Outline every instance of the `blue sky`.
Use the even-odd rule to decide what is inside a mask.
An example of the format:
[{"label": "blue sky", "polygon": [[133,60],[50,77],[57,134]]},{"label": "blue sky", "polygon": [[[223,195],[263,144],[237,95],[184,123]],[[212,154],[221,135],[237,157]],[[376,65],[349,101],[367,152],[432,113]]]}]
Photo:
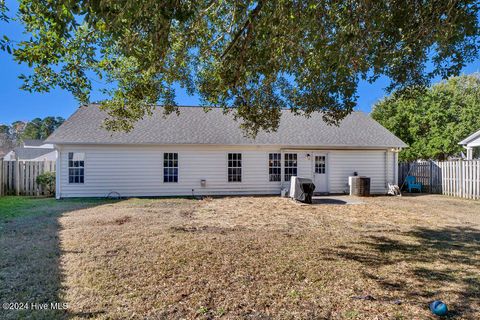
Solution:
[{"label": "blue sky", "polygon": [[[59,89],[55,89],[47,93],[30,93],[19,89],[22,83],[17,77],[22,73],[29,73],[29,68],[25,65],[20,65],[14,61],[10,55],[5,52],[0,51],[0,124],[9,124],[17,120],[22,120],[26,121],[38,117],[42,118],[48,116],[61,116],[66,118],[72,114],[78,106],[78,103],[69,92]],[[358,89],[357,109],[367,112],[371,110],[372,105],[386,94],[384,89],[388,84],[388,79],[382,77],[374,83],[361,82]],[[22,38],[22,27],[17,23],[11,22],[8,24],[0,23],[1,34],[6,34],[12,39],[17,40]],[[195,105],[199,104],[198,98],[194,96],[188,96],[184,91],[179,89],[177,92],[177,103],[181,105]],[[480,71],[480,58],[465,67],[462,72],[466,74]],[[17,1],[7,0],[7,5],[11,10],[9,14],[11,16],[15,9]],[[101,94],[93,92],[91,100],[93,101],[101,99]]]}]

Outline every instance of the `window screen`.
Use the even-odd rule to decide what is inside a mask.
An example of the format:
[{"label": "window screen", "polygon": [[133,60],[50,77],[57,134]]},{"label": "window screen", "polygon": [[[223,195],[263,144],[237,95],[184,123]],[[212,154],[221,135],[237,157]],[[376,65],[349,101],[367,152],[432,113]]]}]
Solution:
[{"label": "window screen", "polygon": [[163,179],[165,183],[174,182],[178,182],[178,153],[164,153],[164,172]]},{"label": "window screen", "polygon": [[284,155],[284,180],[286,181],[290,181],[291,177],[297,175],[297,154],[295,153],[287,153],[285,154]]},{"label": "window screen", "polygon": [[228,153],[228,182],[241,182],[242,180],[242,154],[240,153]]},{"label": "window screen", "polygon": [[68,174],[69,183],[74,184],[80,184],[84,183],[84,173],[85,157],[85,153],[69,152],[68,155],[68,168],[69,176]]}]

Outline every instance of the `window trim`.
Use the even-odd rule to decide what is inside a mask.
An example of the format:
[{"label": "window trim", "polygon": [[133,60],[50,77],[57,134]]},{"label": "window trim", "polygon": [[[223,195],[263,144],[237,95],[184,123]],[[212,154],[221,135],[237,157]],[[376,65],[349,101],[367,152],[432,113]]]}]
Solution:
[{"label": "window trim", "polygon": [[[288,182],[290,182],[292,176],[297,176],[298,174],[298,153],[284,153],[283,166],[283,181]],[[286,164],[287,159],[287,155],[295,155],[295,163],[296,163],[295,167],[291,166],[287,166],[287,162]],[[293,174],[293,173],[289,175],[289,179],[287,181],[287,169],[292,169],[294,168],[295,170],[295,174]],[[291,161],[293,160],[289,160],[287,161]]]},{"label": "window trim", "polygon": [[[85,172],[86,170],[85,166],[86,160],[86,153],[84,152],[68,151],[67,154],[67,178],[68,184],[76,185],[81,184],[85,184],[86,176]],[[70,167],[70,154],[74,154],[73,155],[76,153],[79,154],[83,154],[83,167]],[[70,179],[70,169],[83,169],[83,182],[71,182]]]},{"label": "window trim", "polygon": [[[280,152],[268,152],[267,157],[268,177],[268,181],[274,183],[283,181],[282,180],[282,153]],[[279,155],[279,160],[278,158],[279,164],[278,166],[270,166],[270,155]],[[279,169],[278,180],[272,180],[271,178],[273,174],[270,173],[271,168],[272,169]],[[277,160],[273,160],[271,161],[275,161]]]},{"label": "window trim", "polygon": [[[243,158],[244,160],[243,153],[241,152],[227,152],[226,155],[226,160],[227,168],[226,172],[227,176],[227,179],[226,179],[228,183],[242,183],[243,181],[243,173],[244,175],[243,168]],[[229,155],[232,154],[239,154],[240,156],[240,167],[230,167],[229,164]],[[229,169],[231,168],[240,169],[240,180],[238,181],[230,181]],[[236,160],[231,160],[234,161]]]},{"label": "window trim", "polygon": [[[163,183],[168,183],[166,184],[175,183],[179,183],[180,178],[179,165],[179,153],[177,152],[163,152],[162,157],[162,178]],[[176,154],[177,156],[176,162],[177,166],[175,167],[165,167],[165,161],[171,161],[169,160],[165,160],[165,155],[167,155],[168,154]],[[165,169],[177,169],[176,180],[178,181],[165,181],[165,178],[171,176],[169,175],[165,176]],[[175,177],[174,175],[171,177]]]}]

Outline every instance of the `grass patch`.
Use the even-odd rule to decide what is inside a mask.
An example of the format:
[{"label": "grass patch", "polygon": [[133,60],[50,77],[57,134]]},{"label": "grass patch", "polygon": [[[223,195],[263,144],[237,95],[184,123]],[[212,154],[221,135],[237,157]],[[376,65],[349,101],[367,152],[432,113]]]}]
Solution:
[{"label": "grass patch", "polygon": [[48,197],[9,196],[0,197],[0,222],[10,221],[20,217],[35,215],[40,216],[62,213],[68,211],[99,204],[110,203],[116,202],[116,200],[101,199],[95,198],[79,198],[58,200]]},{"label": "grass patch", "polygon": [[[39,305],[45,303],[63,303],[62,284],[63,275],[60,267],[62,252],[59,235],[61,230],[58,218],[64,214],[86,210],[96,206],[113,203],[110,201],[95,199],[82,199],[56,200],[51,198],[17,197],[0,197],[0,303],[26,303]],[[0,310],[0,319],[62,319],[67,317],[67,310],[34,310],[30,309],[16,310]]]},{"label": "grass patch", "polygon": [[48,211],[48,209],[55,205],[55,199],[51,198],[39,198],[16,196],[6,196],[4,197],[0,197],[0,221],[10,220],[14,218],[28,215],[36,213],[43,214]]}]

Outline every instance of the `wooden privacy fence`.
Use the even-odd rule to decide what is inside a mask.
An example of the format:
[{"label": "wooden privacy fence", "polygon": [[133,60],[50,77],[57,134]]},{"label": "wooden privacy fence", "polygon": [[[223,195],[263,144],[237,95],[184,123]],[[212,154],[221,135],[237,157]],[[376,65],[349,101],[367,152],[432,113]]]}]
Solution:
[{"label": "wooden privacy fence", "polygon": [[421,183],[423,187],[423,191],[431,193],[438,193],[446,195],[471,199],[480,199],[480,160],[457,160],[453,161],[427,161],[404,163],[399,163],[399,183],[402,185],[407,175],[415,176],[417,181]]},{"label": "wooden privacy fence", "polygon": [[45,190],[36,183],[37,176],[45,172],[55,172],[55,161],[6,161],[0,160],[0,196],[7,195],[23,195],[36,196],[45,194]]}]

